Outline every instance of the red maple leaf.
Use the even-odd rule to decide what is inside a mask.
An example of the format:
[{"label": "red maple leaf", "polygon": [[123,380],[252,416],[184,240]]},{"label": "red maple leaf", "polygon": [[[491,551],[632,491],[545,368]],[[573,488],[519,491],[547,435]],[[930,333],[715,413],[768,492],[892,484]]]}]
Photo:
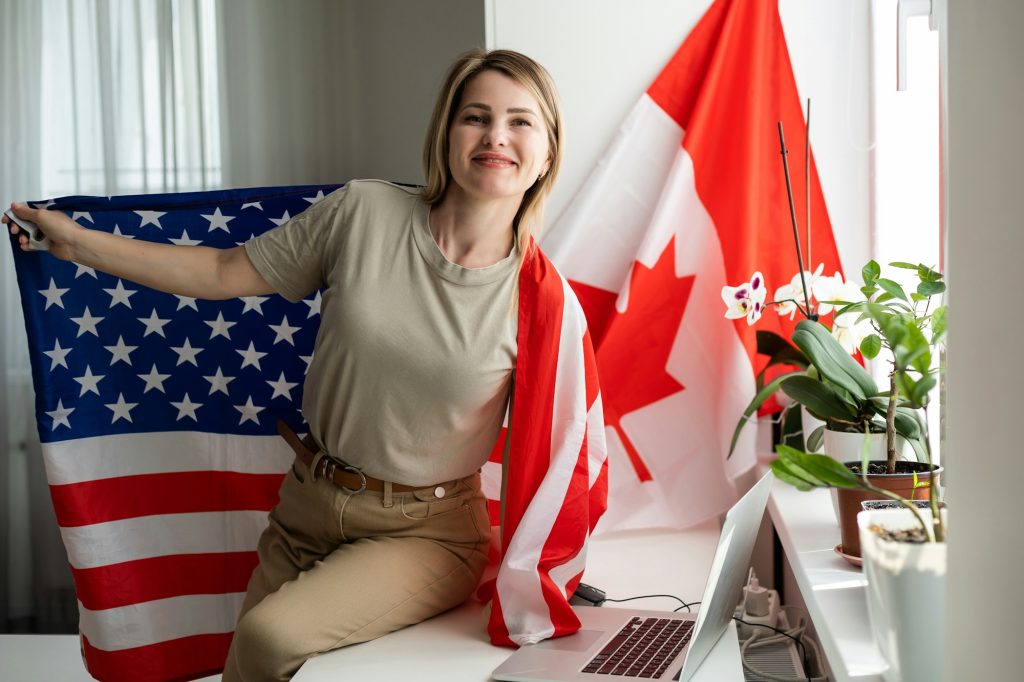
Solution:
[{"label": "red maple leaf", "polygon": [[640,480],[653,480],[650,471],[621,426],[622,417],[685,388],[666,372],[667,362],[692,289],[694,276],[675,277],[674,242],[672,238],[652,269],[636,261],[632,271],[626,312],[618,313],[614,306],[617,294],[577,282],[570,282],[584,309],[595,348],[600,377],[606,425],[615,429]]}]

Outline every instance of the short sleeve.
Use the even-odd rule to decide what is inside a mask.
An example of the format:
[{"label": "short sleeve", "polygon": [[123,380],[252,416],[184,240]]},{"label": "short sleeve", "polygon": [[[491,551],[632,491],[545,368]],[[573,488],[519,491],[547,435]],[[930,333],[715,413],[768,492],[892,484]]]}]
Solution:
[{"label": "short sleeve", "polygon": [[288,222],[257,236],[245,243],[244,248],[254,267],[275,290],[290,301],[297,302],[323,286],[326,273],[340,248],[337,236],[345,227],[345,207],[346,187],[341,187]]}]

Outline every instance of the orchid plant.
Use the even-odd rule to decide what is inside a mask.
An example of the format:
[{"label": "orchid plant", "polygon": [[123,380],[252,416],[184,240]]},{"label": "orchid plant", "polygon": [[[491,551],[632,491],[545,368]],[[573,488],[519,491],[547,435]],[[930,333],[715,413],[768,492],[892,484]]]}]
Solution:
[{"label": "orchid plant", "polygon": [[[778,315],[793,320],[798,310],[805,318],[814,320],[834,312],[838,302],[853,303],[866,301],[862,286],[852,281],[845,281],[841,272],[837,272],[832,276],[821,276],[824,266],[822,262],[814,272],[805,271],[795,274],[790,282],[777,288],[772,301],[767,301],[767,287],[761,272],[754,272],[749,281],[736,286],[724,286],[720,292],[726,307],[725,318],[730,319],[740,319],[745,317],[748,325],[754,325],[769,306],[775,307]],[[831,333],[850,356],[856,353],[864,339],[874,333],[871,323],[853,310],[834,315]],[[803,282],[807,283],[811,301],[804,296]]]},{"label": "orchid plant", "polygon": [[[758,408],[779,389],[825,424],[807,437],[807,450],[816,450],[825,428],[865,434],[865,444],[871,432],[887,434],[887,472],[895,471],[895,435],[900,435],[914,447],[919,459],[933,466],[923,410],[938,379],[937,353],[945,343],[946,309],[940,302],[945,290],[942,274],[928,265],[897,262],[890,266],[914,271],[919,283],[910,294],[895,280],[882,277],[878,263],[871,259],[862,269],[863,286],[845,280],[840,272],[823,278],[823,264],[811,273],[802,254],[781,122],[778,129],[799,273],[776,290],[772,301],[767,301],[767,285],[761,272],[755,272],[747,283],[721,288],[728,320],[746,318],[748,326],[756,323],[769,305],[792,319],[798,311],[803,316],[792,336],[793,344],[771,332],[757,331],[758,352],[769,356],[769,362],[757,376],[758,391],[736,426],[730,448],[730,456],[741,432]],[[860,476],[826,455],[809,454],[790,446],[784,430],[772,469],[778,478],[804,491],[817,487],[863,488],[897,501],[915,514],[930,541],[941,541],[945,535],[938,509],[937,486],[929,486],[932,525],[926,523],[913,503],[873,486],[868,479],[867,447],[863,450]],[[892,365],[889,390],[880,392],[873,378],[852,356],[859,350],[866,359],[876,358],[884,347]],[[798,367],[765,384],[765,371],[778,363]],[[831,330],[819,322],[819,316],[833,314]]]}]

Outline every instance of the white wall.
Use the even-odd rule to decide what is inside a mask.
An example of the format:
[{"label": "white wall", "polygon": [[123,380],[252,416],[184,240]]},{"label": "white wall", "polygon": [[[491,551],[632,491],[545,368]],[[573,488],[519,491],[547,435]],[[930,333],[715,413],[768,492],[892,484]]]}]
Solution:
[{"label": "white wall", "polygon": [[947,600],[946,681],[1020,679],[1019,650],[1024,594],[1019,573],[1024,560],[1018,470],[1021,466],[1020,403],[1024,374],[1019,354],[1024,331],[1024,321],[1005,296],[1022,288],[1021,255],[1024,250],[1020,161],[1024,156],[1020,119],[1024,104],[1020,72],[1024,64],[1024,43],[1019,32],[1024,23],[1024,4],[1016,0],[993,0],[982,4],[966,0],[949,0],[948,59],[948,197],[947,252],[950,316],[948,351],[946,442],[951,517]]},{"label": "white wall", "polygon": [[[637,0],[627,3],[617,0],[487,0],[488,47],[516,49],[534,57],[550,71],[560,90],[567,130],[566,156],[561,175],[550,201],[546,223],[553,223],[599,159],[618,126],[711,3],[707,0]],[[812,141],[824,192],[845,270],[857,272],[868,256],[870,229],[868,99],[868,5],[844,0],[780,0],[780,11],[801,98],[812,98]]]}]

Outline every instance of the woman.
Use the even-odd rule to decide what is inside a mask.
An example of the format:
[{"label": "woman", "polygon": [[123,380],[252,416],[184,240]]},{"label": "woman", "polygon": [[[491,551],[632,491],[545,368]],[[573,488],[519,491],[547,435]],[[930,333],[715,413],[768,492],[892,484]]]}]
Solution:
[{"label": "woman", "polygon": [[[414,190],[379,181],[354,181],[285,224],[230,250],[152,244],[87,230],[60,213],[17,206],[16,215],[35,222],[51,241],[51,253],[169,293],[213,300],[278,292],[294,302],[323,287],[322,321],[304,391],[303,411],[311,433],[302,441],[283,424],[280,431],[297,455],[258,546],[259,564],[251,577],[225,668],[224,680],[287,679],[313,654],[371,639],[453,608],[474,593],[486,564],[491,524],[478,473],[493,449],[508,410],[510,435],[505,443],[500,566],[493,587],[489,631],[495,644],[523,644],[576,631],[578,624],[566,602],[582,575],[585,541],[605,506],[604,434],[594,366],[582,314],[568,287],[531,241],[561,159],[561,120],[554,86],[542,66],[512,51],[474,51],[455,60],[438,97],[423,150],[427,187]],[[28,238],[10,225],[25,250]]]}]

